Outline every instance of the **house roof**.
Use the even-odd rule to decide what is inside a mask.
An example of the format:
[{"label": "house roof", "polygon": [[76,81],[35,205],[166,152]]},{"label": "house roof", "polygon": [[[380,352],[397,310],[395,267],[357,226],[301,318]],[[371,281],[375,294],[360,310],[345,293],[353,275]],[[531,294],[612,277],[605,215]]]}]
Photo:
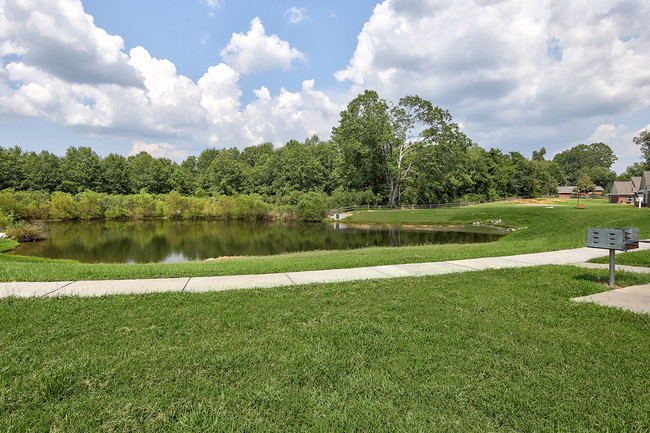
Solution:
[{"label": "house roof", "polygon": [[650,184],[650,171],[644,171],[642,178],[642,180],[639,185],[639,188],[644,187],[644,189],[647,189]]},{"label": "house roof", "polygon": [[642,178],[641,176],[635,176],[631,177],[631,182],[633,183],[634,191],[638,191],[639,190],[641,186]]},{"label": "house roof", "polygon": [[604,191],[604,188],[600,186],[596,186],[594,190],[595,191]]},{"label": "house roof", "polygon": [[633,181],[615,181],[611,189],[610,195],[633,195],[635,191]]}]

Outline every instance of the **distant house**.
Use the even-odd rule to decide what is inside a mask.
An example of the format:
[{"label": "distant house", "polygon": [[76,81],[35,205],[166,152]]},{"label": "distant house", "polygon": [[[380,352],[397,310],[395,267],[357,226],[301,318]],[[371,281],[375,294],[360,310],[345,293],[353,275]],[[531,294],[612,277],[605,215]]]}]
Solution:
[{"label": "distant house", "polygon": [[650,202],[650,171],[644,171],[640,184],[638,193],[642,196],[642,206],[648,206]]},{"label": "distant house", "polygon": [[650,198],[650,171],[645,171],[642,176],[632,176],[629,181],[615,181],[613,184],[609,194],[609,203],[625,203],[637,206],[640,199],[643,206],[648,206],[648,201]]},{"label": "distant house", "polygon": [[608,195],[609,199],[609,203],[619,203],[636,204],[637,192],[638,194],[640,183],[640,179],[639,177],[638,184],[634,180],[626,181],[615,181],[612,186]]},{"label": "distant house", "polygon": [[558,189],[558,196],[561,198],[570,198],[575,188],[574,186],[559,186]]},{"label": "distant house", "polygon": [[[569,198],[578,193],[575,186],[558,186],[558,196],[561,198]],[[604,192],[604,188],[600,186],[596,186],[594,191],[591,193],[584,192],[579,195],[582,197],[587,197],[591,194],[597,195],[601,196]]]}]

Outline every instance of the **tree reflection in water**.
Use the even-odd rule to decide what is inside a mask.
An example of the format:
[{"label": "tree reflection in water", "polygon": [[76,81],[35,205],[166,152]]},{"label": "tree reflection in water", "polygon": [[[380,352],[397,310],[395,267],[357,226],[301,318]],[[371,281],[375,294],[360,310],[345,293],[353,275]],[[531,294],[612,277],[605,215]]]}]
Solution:
[{"label": "tree reflection in water", "polygon": [[437,227],[386,225],[358,225],[339,223],[332,224],[318,223],[278,223],[227,221],[186,221],[150,220],[146,221],[104,221],[58,222],[47,223],[48,237],[46,241],[21,244],[13,253],[41,257],[74,259],[82,262],[135,263],[194,261],[223,256],[271,255],[286,252],[359,248],[370,246],[400,246],[433,243],[474,243],[495,241],[502,233],[484,230],[478,231],[471,227]]}]

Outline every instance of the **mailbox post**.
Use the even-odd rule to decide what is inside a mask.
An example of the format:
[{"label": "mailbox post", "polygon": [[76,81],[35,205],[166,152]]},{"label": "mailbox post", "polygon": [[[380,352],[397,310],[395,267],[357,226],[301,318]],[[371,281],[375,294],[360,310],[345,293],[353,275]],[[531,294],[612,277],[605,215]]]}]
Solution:
[{"label": "mailbox post", "polygon": [[639,230],[636,228],[587,228],[587,247],[605,249],[609,249],[609,285],[613,288],[615,281],[615,253],[617,250],[627,252],[628,250],[638,248],[639,242]]}]

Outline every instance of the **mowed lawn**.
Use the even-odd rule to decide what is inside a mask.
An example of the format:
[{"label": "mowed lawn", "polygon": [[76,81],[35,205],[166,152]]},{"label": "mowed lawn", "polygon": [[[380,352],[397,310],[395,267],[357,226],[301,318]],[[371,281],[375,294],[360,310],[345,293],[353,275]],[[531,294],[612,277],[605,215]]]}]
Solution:
[{"label": "mowed lawn", "polygon": [[[538,252],[585,246],[587,226],[626,226],[639,228],[642,237],[650,237],[650,208],[638,209],[624,205],[611,205],[602,200],[581,200],[586,209],[575,209],[576,200],[544,199],[494,203],[465,207],[418,210],[358,211],[349,220],[353,222],[451,225],[477,222],[487,224],[491,221],[499,221],[498,225],[516,230],[496,242],[484,244],[467,244],[425,245],[394,248],[380,247],[332,251],[314,251],[208,262],[194,262],[167,264],[85,264],[72,261],[52,260],[0,254],[0,281],[52,281],[212,276],[252,274],[345,268],[380,265],[451,260]],[[0,251],[14,246],[13,241],[0,241]]]},{"label": "mowed lawn", "polygon": [[[453,275],[199,294],[178,293],[90,298],[0,299],[0,432],[44,431],[245,432],[366,431],[370,432],[437,431],[650,431],[650,316],[589,304],[573,303],[569,298],[605,291],[606,272],[569,267],[543,267],[466,273]],[[649,275],[618,273],[617,284],[628,285],[650,282]]]}]

